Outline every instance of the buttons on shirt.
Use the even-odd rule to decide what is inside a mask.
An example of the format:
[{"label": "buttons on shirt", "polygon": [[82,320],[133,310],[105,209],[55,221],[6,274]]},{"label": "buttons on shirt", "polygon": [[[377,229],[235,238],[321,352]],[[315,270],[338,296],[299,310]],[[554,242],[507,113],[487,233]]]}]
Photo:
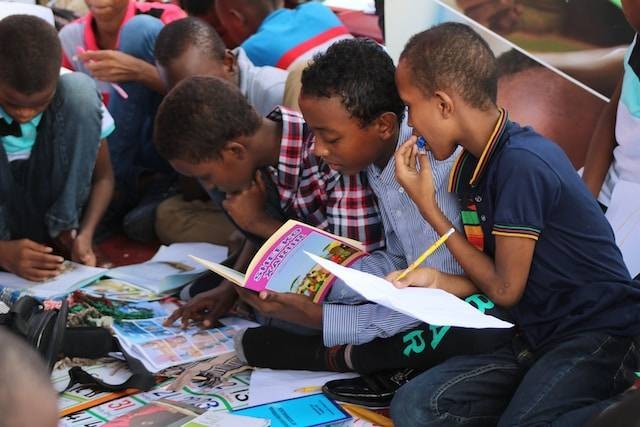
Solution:
[{"label": "buttons on shirt", "polygon": [[476,195],[474,199],[476,203],[478,203],[482,202],[482,197],[480,195]]},{"label": "buttons on shirt", "polygon": [[403,194],[405,191],[403,187],[400,187],[398,191],[399,191],[399,193]]},{"label": "buttons on shirt", "polygon": [[481,215],[480,218],[482,222],[486,222],[486,218],[487,219],[485,215]]}]

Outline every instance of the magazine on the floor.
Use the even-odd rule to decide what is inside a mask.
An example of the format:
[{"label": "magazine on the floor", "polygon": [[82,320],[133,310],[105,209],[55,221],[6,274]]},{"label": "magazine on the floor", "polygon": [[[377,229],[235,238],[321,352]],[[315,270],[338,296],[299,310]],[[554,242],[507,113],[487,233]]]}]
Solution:
[{"label": "magazine on the floor", "polygon": [[[194,255],[220,262],[227,257],[227,247],[206,243],[176,243],[169,246],[162,246],[150,260],[142,263],[108,269],[88,266],[65,260],[63,272],[54,278],[40,282],[30,281],[10,273],[0,271],[0,288],[23,289],[33,296],[44,299],[59,297],[89,285],[87,291],[92,294],[118,300],[130,301],[153,300],[162,294],[176,289],[195,279],[207,269],[188,255]],[[112,279],[118,283],[92,284],[102,277]]]},{"label": "magazine on the floor", "polygon": [[321,302],[336,279],[333,275],[306,256],[305,251],[347,266],[366,254],[364,247],[361,243],[347,238],[340,237],[294,220],[289,220],[267,240],[252,260],[244,274],[212,261],[195,256],[193,258],[211,270],[238,285],[254,291],[269,290],[277,292],[290,292],[310,296],[314,302]]},{"label": "magazine on the floor", "polygon": [[210,358],[233,351],[233,337],[241,329],[233,325],[209,329],[201,329],[194,326],[184,330],[178,327],[166,327],[162,325],[167,316],[147,319],[125,320],[114,322],[113,329],[117,338],[128,353],[140,360],[149,371],[154,373],[169,367]]}]

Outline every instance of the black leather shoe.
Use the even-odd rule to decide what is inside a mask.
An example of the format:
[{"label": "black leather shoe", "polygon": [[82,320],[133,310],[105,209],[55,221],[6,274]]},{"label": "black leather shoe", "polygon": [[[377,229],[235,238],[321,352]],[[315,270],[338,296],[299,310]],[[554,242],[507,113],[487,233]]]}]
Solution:
[{"label": "black leather shoe", "polygon": [[323,386],[322,391],[335,400],[373,408],[384,408],[389,406],[396,390],[422,372],[414,369],[408,368],[398,371],[387,371],[355,378],[329,381]]}]

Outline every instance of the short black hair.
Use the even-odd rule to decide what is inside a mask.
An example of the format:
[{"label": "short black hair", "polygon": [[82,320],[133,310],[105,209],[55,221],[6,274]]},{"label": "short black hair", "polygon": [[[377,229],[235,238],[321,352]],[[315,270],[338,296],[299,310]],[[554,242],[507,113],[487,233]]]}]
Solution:
[{"label": "short black hair", "polygon": [[154,140],[158,153],[168,160],[181,159],[195,164],[218,157],[220,151],[226,143],[239,137],[253,135],[261,125],[261,118],[250,105],[237,87],[226,81],[213,77],[194,76],[183,80],[166,95],[159,108],[155,119]]},{"label": "short black hair", "polygon": [[202,16],[208,14],[210,10],[214,8],[215,4],[215,0],[180,0],[179,3],[180,7],[186,11],[188,15],[195,16]]},{"label": "short black hair", "polygon": [[392,60],[382,47],[372,40],[360,38],[361,39],[346,39],[338,42],[329,47],[326,52],[316,55],[302,74],[302,94],[306,96],[325,97],[339,96],[344,107],[353,117],[359,120],[362,126],[366,126],[386,111],[395,113],[400,121],[405,111],[405,106],[398,93],[395,81],[395,67]]},{"label": "short black hair", "polygon": [[48,89],[58,80],[62,61],[62,48],[56,31],[54,27],[41,18],[29,15],[13,15],[0,20],[0,80],[20,93],[28,95]]},{"label": "short black hair", "polygon": [[427,96],[431,96],[438,90],[449,89],[454,90],[467,102],[472,106],[483,110],[489,108],[496,103],[497,91],[497,82],[496,59],[491,49],[483,38],[467,24],[449,22],[435,26],[412,37],[405,47],[400,57],[400,61],[406,61],[414,81],[418,88]]},{"label": "short black hair", "polygon": [[192,17],[188,17],[170,23],[161,30],[156,40],[155,49],[155,57],[157,62],[161,65],[165,66],[171,63],[171,61],[177,58],[191,46],[195,47],[205,55],[214,60],[221,61],[224,59],[226,48],[224,43],[213,27],[198,18]]}]

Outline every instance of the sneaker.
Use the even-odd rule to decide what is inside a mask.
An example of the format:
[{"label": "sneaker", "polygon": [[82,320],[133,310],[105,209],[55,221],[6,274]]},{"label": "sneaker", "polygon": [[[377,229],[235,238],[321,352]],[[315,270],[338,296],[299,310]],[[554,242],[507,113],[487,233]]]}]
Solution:
[{"label": "sneaker", "polygon": [[407,368],[399,371],[386,371],[354,378],[329,381],[323,386],[322,391],[335,400],[373,408],[385,408],[389,406],[396,391],[403,385],[422,372],[411,368]]}]

